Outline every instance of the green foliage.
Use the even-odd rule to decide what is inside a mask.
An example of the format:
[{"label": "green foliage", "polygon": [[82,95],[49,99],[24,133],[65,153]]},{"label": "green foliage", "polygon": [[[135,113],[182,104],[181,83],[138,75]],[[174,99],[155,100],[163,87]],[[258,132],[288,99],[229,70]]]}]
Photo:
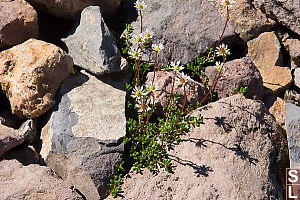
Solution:
[{"label": "green foliage", "polygon": [[247,92],[248,88],[248,86],[244,87],[240,87],[233,89],[233,92],[236,94],[243,94],[243,95]]}]

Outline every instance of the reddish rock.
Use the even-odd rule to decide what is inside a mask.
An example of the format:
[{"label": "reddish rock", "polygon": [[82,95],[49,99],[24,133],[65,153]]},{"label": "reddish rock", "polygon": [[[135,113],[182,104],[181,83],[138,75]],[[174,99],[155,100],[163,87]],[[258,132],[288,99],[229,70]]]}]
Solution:
[{"label": "reddish rock", "polygon": [[168,173],[161,169],[159,173],[154,175],[147,170],[143,171],[143,174],[137,174],[133,171],[124,181],[122,186],[124,199],[188,199],[194,200],[217,199],[236,200],[249,199],[253,200],[270,199],[283,199],[284,194],[279,177],[284,177],[285,169],[282,164],[288,159],[287,150],[283,151],[282,149],[287,148],[285,139],[274,118],[261,101],[256,101],[246,98],[241,95],[235,95],[209,104],[196,110],[193,115],[201,114],[204,118],[204,123],[198,127],[194,128],[184,136],[182,142],[169,151],[170,157],[176,167],[173,168],[173,173]]},{"label": "reddish rock", "polygon": [[294,80],[295,86],[297,86],[300,90],[300,68],[296,68],[294,72]]},{"label": "reddish rock", "polygon": [[38,10],[44,11],[59,17],[63,18],[76,19],[80,18],[80,14],[83,9],[90,6],[100,6],[102,14],[107,17],[112,16],[117,11],[120,6],[121,0],[46,0],[48,1],[42,0],[26,0]]},{"label": "reddish rock", "polygon": [[284,100],[274,95],[269,95],[263,100],[266,106],[269,110],[269,112],[273,115],[280,126],[285,130],[285,109],[286,105]]},{"label": "reddish rock", "polygon": [[73,65],[72,58],[61,49],[55,45],[34,39],[31,39],[23,43],[0,53],[0,84],[4,92],[9,100],[11,105],[12,113],[16,115],[20,118],[37,118],[43,114],[54,105],[54,97],[62,81],[70,75]]},{"label": "reddish rock", "polygon": [[39,200],[37,199],[50,200],[82,200],[83,198],[78,194],[74,191],[72,191],[73,186],[62,180],[56,175],[47,167],[34,164],[27,166],[22,166],[22,164],[15,160],[5,160],[0,163],[0,189],[1,199],[32,199]]},{"label": "reddish rock", "polygon": [[34,147],[32,146],[28,146],[24,147],[22,145],[12,149],[5,153],[5,155],[1,158],[7,160],[11,160],[15,159],[19,161],[24,166],[26,166],[32,164],[37,164],[39,161],[39,156]]},{"label": "reddish rock", "polygon": [[[173,80],[174,75],[175,77],[175,73],[173,72],[158,71],[154,74],[156,75],[155,81],[157,84],[158,89],[155,93],[155,106],[156,104],[158,110],[157,111],[158,113],[163,114],[163,107],[167,106],[167,104],[169,100],[172,88]],[[205,96],[207,94],[208,90],[206,87],[199,83],[191,79],[188,79],[186,86],[187,99],[186,103],[186,107],[189,105],[194,105],[198,102],[202,101],[202,100]],[[179,101],[183,106],[184,99],[183,95],[184,95],[184,88],[175,84],[174,87],[173,94],[178,93],[182,95],[182,96]],[[151,82],[152,81],[154,73],[152,72],[151,72],[147,74],[147,79],[146,84]],[[207,99],[203,102],[205,103],[208,99]]]},{"label": "reddish rock", "polygon": [[293,63],[299,67],[300,67],[300,40],[294,39],[288,39],[283,43],[285,47],[289,53],[290,56]]},{"label": "reddish rock", "polygon": [[7,0],[5,1],[0,1],[0,48],[15,45],[23,42],[30,38],[37,38],[39,33],[38,28],[38,17],[36,12],[33,7],[24,0]]},{"label": "reddish rock", "polygon": [[[233,90],[237,88],[248,87],[247,91],[244,95],[248,98],[257,99],[262,99],[264,92],[262,78],[258,70],[252,62],[250,58],[244,56],[244,58],[231,61],[225,63],[223,70],[215,89],[217,93],[219,98],[223,98],[228,95],[230,96],[235,94]],[[217,70],[216,66],[210,66],[205,69],[205,73],[209,80],[209,85],[212,85]]]},{"label": "reddish rock", "polygon": [[248,47],[248,52],[247,56],[251,57],[253,60],[253,62],[260,72],[263,80],[263,84],[268,90],[266,91],[279,95],[292,84],[292,79],[290,70],[286,67],[282,67],[283,63],[282,62],[282,55],[280,49],[280,44],[278,39],[274,32],[267,32],[261,34],[257,39],[252,40],[247,43]]}]

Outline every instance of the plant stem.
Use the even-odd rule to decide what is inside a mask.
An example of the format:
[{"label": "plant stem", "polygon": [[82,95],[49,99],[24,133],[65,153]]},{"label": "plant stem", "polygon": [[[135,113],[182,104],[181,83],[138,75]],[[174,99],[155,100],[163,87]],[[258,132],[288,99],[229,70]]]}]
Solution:
[{"label": "plant stem", "polygon": [[143,17],[142,12],[143,11],[139,10],[141,21],[141,34],[143,31]]},{"label": "plant stem", "polygon": [[154,72],[153,76],[152,83],[154,83],[155,77],[155,75],[157,64],[158,53],[156,50],[155,63],[154,68]]},{"label": "plant stem", "polygon": [[170,97],[167,103],[166,110],[165,109],[164,113],[166,117],[166,114],[168,107],[173,95],[173,91],[175,83],[175,78],[177,75],[177,71],[175,71],[175,75],[172,80],[172,84],[171,93]]},{"label": "plant stem", "polygon": [[141,126],[141,121],[144,114],[144,112],[143,110],[141,117],[140,117],[138,126],[136,131],[132,138],[132,141],[134,139],[139,130]]},{"label": "plant stem", "polygon": [[229,10],[227,6],[227,17],[224,28],[223,27],[223,31],[218,41],[217,46],[216,44],[214,51],[216,48],[217,47],[218,47],[225,32],[229,19]]}]

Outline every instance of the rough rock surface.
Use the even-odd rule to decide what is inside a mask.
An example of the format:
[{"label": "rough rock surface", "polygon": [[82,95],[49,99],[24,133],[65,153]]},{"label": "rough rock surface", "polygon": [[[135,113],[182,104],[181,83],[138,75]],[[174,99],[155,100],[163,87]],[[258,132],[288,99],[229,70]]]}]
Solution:
[{"label": "rough rock surface", "polygon": [[70,184],[62,181],[59,177],[52,172],[50,168],[33,164],[28,166],[24,166],[16,160],[5,160],[0,162],[0,189],[1,199],[34,199],[55,200],[59,199],[70,200],[82,200],[83,198],[78,194],[74,191],[72,191]]},{"label": "rough rock surface", "polygon": [[[13,128],[15,128],[15,129],[19,127],[20,126],[20,122],[19,118],[11,113],[11,111],[7,110],[1,111],[0,109],[0,124],[3,125]],[[0,101],[1,103],[1,98]]]},{"label": "rough rock surface", "polygon": [[108,193],[107,189],[107,185],[114,171],[114,165],[120,161],[124,150],[123,139],[126,133],[125,102],[125,85],[128,81],[130,77],[116,77],[106,76],[97,78],[87,73],[82,71],[82,73],[70,77],[63,82],[57,96],[58,100],[50,119],[42,130],[41,138],[42,142],[42,148],[40,153],[47,165],[65,180],[70,182],[88,199],[97,199],[105,197]]},{"label": "rough rock surface", "polygon": [[[236,33],[246,42],[259,36],[259,34],[260,34],[264,32],[271,31],[275,28],[275,21],[268,18],[258,9],[255,9],[251,3],[247,0],[236,0],[230,9],[230,21],[232,24]],[[223,5],[219,4],[219,1],[211,1],[214,3],[217,8],[219,13],[225,15],[223,16],[227,16],[225,7]]]},{"label": "rough rock surface", "polygon": [[32,164],[37,164],[39,161],[39,156],[34,147],[32,146],[25,146],[25,147],[21,145],[21,146],[16,147],[6,152],[2,158],[3,159],[7,160],[11,160],[15,159],[19,161],[24,166],[26,166]]},{"label": "rough rock surface", "polygon": [[[155,81],[157,85],[157,90],[154,95],[155,97],[155,104],[157,108],[157,111],[159,114],[163,114],[163,107],[167,106],[167,104],[169,100],[172,89],[173,81],[173,77],[175,76],[175,72],[171,72],[157,71],[155,75],[156,76]],[[186,102],[186,106],[193,104],[191,105],[193,105],[200,101],[204,98],[208,91],[206,87],[199,83],[191,79],[187,80],[186,88],[187,98]],[[184,99],[183,94],[184,96],[184,91],[183,87],[179,86],[175,83],[173,91],[173,94],[178,93],[182,95],[182,96],[179,101],[183,106]],[[153,79],[154,72],[148,72],[147,77],[146,84],[150,83]]]},{"label": "rough rock surface", "polygon": [[300,40],[294,39],[288,39],[283,43],[285,47],[288,51],[291,58],[291,60],[296,66],[300,67]]},{"label": "rough rock surface", "polygon": [[263,85],[272,92],[277,95],[281,93],[291,85],[292,79],[290,70],[286,67],[280,67],[283,65],[282,60],[282,55],[280,49],[280,44],[278,39],[274,32],[266,32],[261,34],[258,38],[252,40],[247,43],[248,47],[248,52],[247,56],[251,57],[253,60],[253,62],[260,72],[263,80]]},{"label": "rough rock surface", "polygon": [[0,125],[0,157],[7,151],[23,143],[23,142],[32,143],[36,135],[37,131],[37,121],[35,120],[26,120],[28,121],[24,122],[20,128],[16,130],[17,129],[10,128],[3,125]]},{"label": "rough rock surface", "polygon": [[15,45],[23,42],[30,38],[34,38],[38,37],[39,33],[38,28],[38,17],[36,11],[24,0],[7,0],[5,1],[0,1],[0,48]]},{"label": "rough rock surface", "polygon": [[254,0],[254,5],[265,13],[270,17],[273,19],[277,20],[283,25],[287,27],[296,33],[300,35],[300,2],[296,0]]},{"label": "rough rock surface", "polygon": [[288,157],[279,150],[284,145],[282,134],[276,122],[261,102],[247,99],[241,95],[236,95],[231,97],[225,98],[200,108],[194,112],[195,116],[201,113],[204,118],[204,123],[200,127],[194,128],[186,135],[181,143],[168,153],[176,166],[173,173],[168,173],[162,170],[158,175],[153,175],[148,171],[144,171],[143,175],[139,174],[131,173],[129,177],[125,179],[122,188],[124,192],[125,199],[241,199],[283,199],[283,194],[282,187],[277,179],[280,173],[285,174],[285,168],[278,169],[281,165],[281,159]]},{"label": "rough rock surface", "polygon": [[0,53],[0,84],[11,104],[12,113],[16,115],[20,118],[36,118],[43,114],[54,105],[54,97],[61,83],[71,72],[73,65],[72,58],[61,49],[55,45],[34,39],[30,39],[23,43]]},{"label": "rough rock surface", "polygon": [[121,0],[47,0],[49,1],[41,0],[27,0],[28,2],[34,6],[37,10],[41,10],[62,18],[77,19],[79,19],[81,13],[83,9],[89,6],[99,6],[101,7],[101,11],[104,15],[108,17],[112,15],[117,11],[120,6],[120,4]]},{"label": "rough rock surface", "polygon": [[292,103],[299,106],[300,108],[300,94],[299,94],[295,91],[292,90],[288,90],[285,92],[284,99],[287,102]]},{"label": "rough rock surface", "polygon": [[[144,30],[148,29],[153,31],[155,35],[153,43],[163,43],[165,47],[163,51],[160,52],[159,60],[165,63],[180,60],[183,65],[191,61],[201,54],[205,53],[209,47],[213,47],[217,42],[225,24],[226,18],[218,13],[215,8],[207,0],[188,0],[190,1],[182,0],[172,1],[150,0],[144,0],[148,7],[143,13],[143,26]],[[228,42],[235,38],[234,27],[230,24],[228,24],[224,36],[224,42]],[[140,33],[140,18],[136,18],[138,20],[131,25],[135,28],[135,33]]]},{"label": "rough rock surface", "polygon": [[300,134],[300,107],[290,103],[286,103],[286,114],[285,121],[286,129],[288,140],[290,156],[290,167],[293,168],[299,168],[300,166],[300,144],[299,140]]},{"label": "rough rock surface", "polygon": [[[219,98],[223,98],[229,95],[229,96],[234,95],[233,89],[244,87],[248,86],[248,90],[245,94],[246,97],[254,99],[262,99],[264,92],[262,78],[258,70],[252,62],[250,58],[244,56],[244,58],[231,61],[225,63],[223,70],[215,89],[217,93]],[[217,70],[216,66],[210,66],[205,69],[205,74],[209,79],[209,85],[212,85]]]},{"label": "rough rock surface", "polygon": [[284,100],[274,95],[268,95],[268,96],[263,99],[265,100],[263,100],[266,106],[269,110],[269,112],[273,115],[280,126],[285,130],[285,110],[286,104]]},{"label": "rough rock surface", "polygon": [[81,15],[80,23],[73,34],[62,40],[67,45],[69,53],[74,60],[74,64],[79,66],[88,71],[95,74],[100,75],[104,73],[120,71],[121,56],[119,51],[115,44],[114,39],[108,28],[104,22],[100,11],[100,7],[96,6],[92,6],[84,9]]},{"label": "rough rock surface", "polygon": [[294,82],[295,86],[297,86],[300,90],[300,68],[296,68],[294,72]]}]

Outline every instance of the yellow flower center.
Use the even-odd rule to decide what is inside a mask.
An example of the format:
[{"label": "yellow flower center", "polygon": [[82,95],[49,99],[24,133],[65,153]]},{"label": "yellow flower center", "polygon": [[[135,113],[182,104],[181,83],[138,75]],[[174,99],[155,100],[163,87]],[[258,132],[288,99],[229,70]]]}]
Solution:
[{"label": "yellow flower center", "polygon": [[145,35],[148,39],[149,38],[151,37],[150,33],[146,33]]},{"label": "yellow flower center", "polygon": [[145,103],[141,103],[141,105],[140,106],[142,110],[146,110],[146,104]]},{"label": "yellow flower center", "polygon": [[225,0],[225,6],[226,6],[230,5],[230,1],[229,0]]},{"label": "yellow flower center", "polygon": [[155,89],[155,87],[156,86],[153,85],[149,86],[149,89],[152,91],[156,90]]},{"label": "yellow flower center", "polygon": [[182,77],[180,77],[180,83],[183,84],[186,82],[186,79]]},{"label": "yellow flower center", "polygon": [[142,95],[141,91],[137,90],[139,91],[136,91],[136,95],[135,93],[136,97],[141,97]]},{"label": "yellow flower center", "polygon": [[143,5],[141,4],[140,4],[136,7],[139,9],[143,9]]},{"label": "yellow flower center", "polygon": [[142,41],[141,37],[137,37],[136,40],[137,43],[140,43]]},{"label": "yellow flower center", "polygon": [[225,54],[226,52],[225,48],[221,47],[220,50],[220,54]]},{"label": "yellow flower center", "polygon": [[136,51],[132,53],[133,57],[138,57],[138,51],[137,53]]},{"label": "yellow flower center", "polygon": [[179,71],[179,66],[177,65],[175,65],[174,68],[175,71]]}]

